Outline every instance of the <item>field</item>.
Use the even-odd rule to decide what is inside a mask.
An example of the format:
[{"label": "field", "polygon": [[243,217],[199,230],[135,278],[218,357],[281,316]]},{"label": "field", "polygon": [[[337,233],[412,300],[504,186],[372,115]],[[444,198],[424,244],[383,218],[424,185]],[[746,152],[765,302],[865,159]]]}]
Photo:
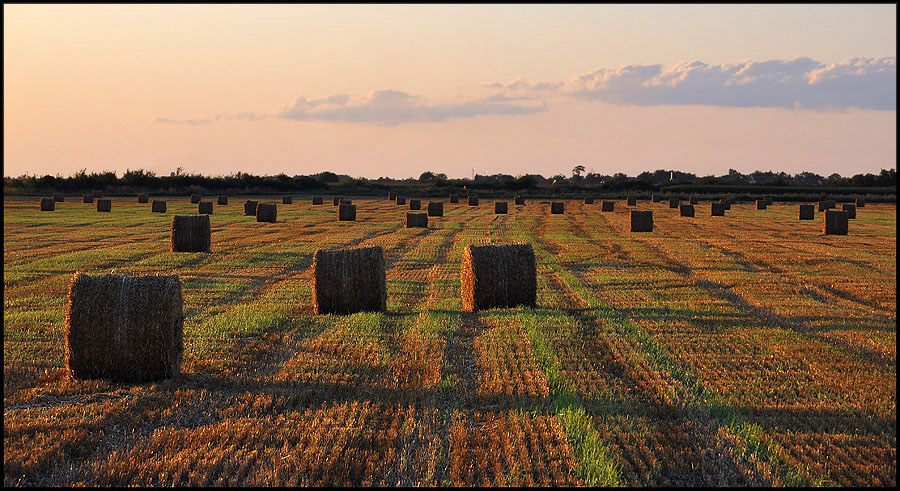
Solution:
[{"label": "field", "polygon": [[[278,223],[258,223],[242,214],[244,197],[213,208],[211,253],[169,253],[171,214],[197,214],[187,198],[168,199],[168,214],[155,214],[132,198],[113,198],[112,213],[102,213],[70,196],[52,212],[40,212],[37,198],[4,200],[4,485],[813,485],[896,486],[896,205],[871,204],[859,209],[847,236],[822,236],[822,213],[811,221],[797,221],[797,205],[776,203],[763,212],[749,203],[735,204],[725,217],[710,217],[708,203],[698,204],[696,218],[684,218],[664,203],[638,202],[637,208],[654,210],[653,233],[630,233],[626,203],[617,200],[614,212],[600,213],[600,205],[567,200],[565,215],[549,215],[547,202],[533,200],[494,216],[492,199],[473,207],[444,203],[444,217],[429,217],[429,229],[404,229],[406,208],[384,199],[357,199],[357,222],[337,222],[329,196],[321,207],[295,197],[293,205],[278,204]],[[64,367],[65,297],[74,272],[127,274],[176,273],[183,282],[185,330],[182,376],[159,383],[137,385],[70,380]],[[387,267],[388,312],[316,316],[311,312],[311,255],[320,248],[382,245]],[[538,262],[538,307],[463,312],[460,297],[460,258],[466,244],[531,242]]]}]

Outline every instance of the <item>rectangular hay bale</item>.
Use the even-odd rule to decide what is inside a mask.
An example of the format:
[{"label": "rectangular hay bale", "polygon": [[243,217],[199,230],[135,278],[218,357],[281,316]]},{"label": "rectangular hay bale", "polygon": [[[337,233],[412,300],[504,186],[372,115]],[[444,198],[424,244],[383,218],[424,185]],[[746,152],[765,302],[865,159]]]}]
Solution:
[{"label": "rectangular hay bale", "polygon": [[563,214],[565,209],[564,202],[551,202],[550,213],[553,214]]},{"label": "rectangular hay bale", "polygon": [[811,204],[799,204],[799,211],[798,220],[814,220],[815,206]]},{"label": "rectangular hay bale", "polygon": [[85,193],[82,197],[83,199],[83,203],[93,203],[94,199],[93,194],[89,193]]},{"label": "rectangular hay bale", "polygon": [[468,206],[477,206],[479,205],[479,201],[478,197],[473,196],[469,196],[468,199]]},{"label": "rectangular hay bale", "polygon": [[504,201],[496,201],[494,204],[494,213],[497,214],[507,214],[508,212],[508,202]]},{"label": "rectangular hay bale", "polygon": [[196,204],[200,202],[202,197],[201,194],[195,194],[197,193],[191,194],[190,201],[192,204]]},{"label": "rectangular hay bale", "polygon": [[42,197],[40,201],[40,211],[55,211],[55,200],[51,197]]},{"label": "rectangular hay bale", "polygon": [[428,216],[443,216],[443,203],[438,201],[429,201],[427,205],[427,212]]},{"label": "rectangular hay bale", "polygon": [[246,200],[244,204],[244,216],[256,216],[256,209],[258,205],[258,201],[252,200]]},{"label": "rectangular hay bale", "polygon": [[406,205],[406,197],[404,196],[396,196],[395,199],[395,204],[398,205]]},{"label": "rectangular hay bale", "polygon": [[832,200],[822,200],[818,202],[818,210],[819,212],[823,212],[829,209],[837,207],[836,206],[836,202]]},{"label": "rectangular hay bale", "polygon": [[615,202],[613,201],[611,201],[605,200],[601,202],[601,212],[610,212],[614,211],[615,206]]},{"label": "rectangular hay bale", "polygon": [[356,221],[356,205],[352,204],[341,203],[338,208],[338,221]]},{"label": "rectangular hay bale", "polygon": [[210,201],[202,201],[198,203],[198,214],[207,214],[205,215],[213,214],[213,203]]},{"label": "rectangular hay bale", "polygon": [[337,206],[340,204],[342,197],[340,196],[333,196],[333,206]]},{"label": "rectangular hay bale", "polygon": [[323,203],[323,198],[321,197],[313,197],[312,200],[312,205],[322,205]]},{"label": "rectangular hay bale", "polygon": [[421,208],[421,200],[417,199],[410,199],[409,202],[409,209],[412,210],[420,210]]},{"label": "rectangular hay bale", "polygon": [[756,209],[759,210],[765,210],[767,207],[767,202],[764,200],[758,200],[760,199],[756,200]]},{"label": "rectangular hay bale", "polygon": [[274,203],[259,203],[256,208],[256,221],[259,222],[276,223],[277,215],[277,205]]},{"label": "rectangular hay bale", "polygon": [[292,196],[283,196],[282,199],[282,203],[285,204],[292,204],[293,201]]},{"label": "rectangular hay bale", "polygon": [[711,206],[711,216],[724,216],[724,212],[726,211],[726,203],[720,202],[714,202],[710,204]]},{"label": "rectangular hay bale", "polygon": [[846,204],[842,204],[842,211],[844,211],[848,213],[848,219],[856,219],[856,205],[854,204],[844,203]]},{"label": "rectangular hay bale", "polygon": [[537,277],[535,255],[530,243],[521,244],[476,246],[470,244],[464,250],[461,262],[461,293],[463,309],[467,311],[475,311],[493,308],[505,308],[523,305],[532,307],[536,305]]},{"label": "rectangular hay bale", "polygon": [[676,209],[678,208],[680,204],[680,200],[676,198],[670,198],[668,201],[668,207],[671,208]]},{"label": "rectangular hay bale", "polygon": [[164,213],[167,211],[166,200],[153,200],[151,204],[151,212],[156,213]]},{"label": "rectangular hay bale", "polygon": [[312,266],[312,300],[314,312],[318,314],[346,314],[365,311],[385,312],[387,295],[384,257],[381,246],[364,248],[331,250],[316,250]]},{"label": "rectangular hay bale", "polygon": [[98,199],[96,202],[96,211],[101,212],[111,212],[111,199]]},{"label": "rectangular hay bale", "polygon": [[627,201],[626,199],[627,206],[636,206],[636,204],[637,198],[632,196],[631,197],[627,197]]},{"label": "rectangular hay bale", "polygon": [[456,204],[459,202],[459,198],[458,195],[454,194],[450,194],[449,197],[449,202],[452,204]]},{"label": "rectangular hay bale", "polygon": [[171,252],[210,252],[211,242],[211,236],[210,219],[208,215],[173,215],[171,225],[170,248]]},{"label": "rectangular hay bale", "polygon": [[425,213],[406,213],[406,228],[427,228],[428,222],[428,215]]},{"label": "rectangular hay bale", "polygon": [[680,204],[679,208],[680,216],[683,217],[694,217],[695,213],[694,206],[690,204]]},{"label": "rectangular hay bale", "polygon": [[584,198],[584,204],[593,204],[594,202],[594,198],[587,197],[589,198]]},{"label": "rectangular hay bale", "polygon": [[848,212],[835,210],[824,210],[823,231],[825,235],[848,235]]},{"label": "rectangular hay bale", "polygon": [[523,196],[517,196],[519,195],[515,196],[514,201],[515,205],[525,205],[525,201]]},{"label": "rectangular hay bale", "polygon": [[147,194],[139,193],[137,196],[137,202],[140,203],[147,203],[149,202],[149,198]]},{"label": "rectangular hay bale", "polygon": [[649,210],[630,210],[630,228],[631,232],[652,232],[653,228],[653,212]]},{"label": "rectangular hay bale", "polygon": [[228,196],[224,195],[220,195],[218,196],[217,197],[217,204],[220,205],[228,205]]}]

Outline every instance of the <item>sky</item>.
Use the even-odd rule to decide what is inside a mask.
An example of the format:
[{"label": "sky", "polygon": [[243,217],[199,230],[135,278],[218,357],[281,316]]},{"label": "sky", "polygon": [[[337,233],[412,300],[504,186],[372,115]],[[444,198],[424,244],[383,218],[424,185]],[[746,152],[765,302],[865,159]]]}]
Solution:
[{"label": "sky", "polygon": [[845,5],[153,5],[4,5],[4,176],[36,175],[144,169],[164,176],[180,167],[186,172],[217,176],[235,173],[304,175],[327,171],[359,177],[417,177],[426,170],[456,178],[482,174],[570,174],[576,165],[601,174],[672,170],[719,176],[730,170],[853,175],[896,167],[896,4]]}]

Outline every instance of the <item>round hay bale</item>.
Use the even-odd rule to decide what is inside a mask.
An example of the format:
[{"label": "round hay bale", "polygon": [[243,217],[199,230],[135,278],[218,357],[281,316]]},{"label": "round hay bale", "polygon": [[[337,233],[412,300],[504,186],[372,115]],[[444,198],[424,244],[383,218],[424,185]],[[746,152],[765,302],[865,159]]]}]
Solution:
[{"label": "round hay bale", "polygon": [[137,195],[137,202],[140,203],[147,203],[149,202],[149,198],[147,194],[145,194],[141,193]]},{"label": "round hay bale", "polygon": [[865,199],[861,197],[857,197],[855,200],[856,207],[859,208],[865,207]]},{"label": "round hay bale", "polygon": [[613,212],[615,207],[615,202],[613,201],[607,201],[605,200],[601,202],[601,212]]},{"label": "round hay bale", "polygon": [[584,198],[584,204],[593,204],[594,202],[594,198],[587,197],[589,198]]},{"label": "round hay bale", "polygon": [[428,215],[425,213],[406,213],[406,228],[427,228],[428,224]]},{"label": "round hay bale", "polygon": [[648,210],[645,211],[641,210],[630,210],[630,226],[631,232],[652,232],[653,228],[653,212]]},{"label": "round hay bale", "polygon": [[158,213],[164,213],[167,211],[166,200],[153,200],[151,206],[151,212]]},{"label": "round hay bale", "polygon": [[98,199],[96,202],[96,211],[101,212],[111,212],[111,199]]},{"label": "round hay bale", "polygon": [[292,204],[293,201],[292,196],[283,196],[282,201],[283,204]]},{"label": "round hay bale", "polygon": [[565,207],[564,206],[564,202],[550,202],[551,206],[550,211],[551,214],[563,214],[564,212]]},{"label": "round hay bale", "polygon": [[340,196],[333,196],[333,206],[338,206],[340,203],[342,199],[342,197]]},{"label": "round hay bale", "polygon": [[40,211],[55,211],[55,200],[52,198],[42,197],[40,201]]},{"label": "round hay bale", "polygon": [[356,205],[352,204],[340,203],[338,210],[338,221],[356,221]]},{"label": "round hay bale", "polygon": [[759,210],[764,210],[767,208],[767,204],[765,200],[756,200],[756,209]]},{"label": "round hay bale", "polygon": [[246,200],[244,206],[244,216],[256,216],[256,209],[258,205],[258,201],[252,200]]},{"label": "round hay bale", "polygon": [[449,196],[449,201],[451,204],[455,204],[459,203],[459,199],[458,195],[454,194],[451,193]]},{"label": "round hay bale", "polygon": [[477,246],[469,244],[464,250],[461,262],[461,294],[464,311],[474,311],[498,307],[503,308],[521,305],[536,306],[537,280],[535,256],[531,244],[522,244]]},{"label": "round hay bale", "polygon": [[814,205],[810,204],[800,204],[799,207],[799,217],[798,215],[799,220],[813,220],[814,218],[815,209]]},{"label": "round hay bale", "polygon": [[468,206],[477,206],[479,205],[479,201],[478,197],[473,196],[469,196],[468,199]]},{"label": "round hay bale", "polygon": [[410,199],[409,202],[409,209],[412,210],[420,210],[421,208],[421,200],[417,199]]},{"label": "round hay bale", "polygon": [[397,196],[396,195],[395,200],[396,205],[406,205],[406,197],[402,196]]},{"label": "round hay bale", "polygon": [[668,201],[668,207],[671,208],[676,209],[678,208],[680,204],[680,200],[676,198],[670,198]]},{"label": "round hay bale", "polygon": [[213,214],[213,203],[210,201],[201,201],[198,205],[198,214]]},{"label": "round hay bale", "polygon": [[141,383],[165,379],[179,375],[183,353],[183,304],[181,283],[178,276],[123,276],[113,275],[91,276],[79,272],[75,274],[69,289],[66,310],[66,362],[69,373],[75,379],[107,379],[120,382]]},{"label": "round hay bale", "polygon": [[258,203],[256,210],[256,218],[257,222],[261,222],[276,223],[277,215],[277,207],[275,203]]},{"label": "round hay bale", "polygon": [[694,206],[690,204],[680,204],[679,208],[680,216],[683,217],[694,217],[695,213]]},{"label": "round hay bale", "polygon": [[443,203],[436,201],[429,201],[427,205],[427,216],[443,216]]},{"label": "round hay bale", "polygon": [[89,193],[85,193],[82,197],[83,199],[83,203],[93,203],[94,199],[93,194]]},{"label": "round hay bale", "polygon": [[200,202],[202,198],[201,194],[191,194],[190,199],[191,204],[196,204]]},{"label": "round hay bale", "polygon": [[64,194],[62,193],[53,193],[53,198],[55,202],[64,202]]},{"label": "round hay bale", "polygon": [[626,204],[627,202],[627,206],[636,206],[636,202],[637,198],[632,196],[631,197],[627,197]]},{"label": "round hay bale", "polygon": [[711,205],[711,216],[723,216],[726,209],[726,203],[720,202],[712,202]]},{"label": "round hay bale", "polygon": [[218,197],[217,195],[217,204],[220,205],[228,205],[228,196],[223,195],[219,195]]},{"label": "round hay bale", "polygon": [[848,219],[855,219],[856,217],[856,205],[854,204],[844,203],[846,204],[842,204],[842,211],[844,211],[848,213]]},{"label": "round hay bale", "polygon": [[174,215],[172,218],[170,244],[170,250],[173,252],[210,252],[211,244],[211,236],[210,219],[208,215]]},{"label": "round hay bale", "polygon": [[514,201],[515,205],[525,205],[525,201],[523,196],[516,195]]},{"label": "round hay bale", "polygon": [[824,214],[823,229],[824,235],[848,235],[848,211],[829,210],[825,210]]},{"label": "round hay bale", "polygon": [[507,214],[508,212],[508,202],[504,201],[496,201],[494,204],[494,213],[497,214]]},{"label": "round hay bale", "polygon": [[323,198],[321,197],[313,197],[312,200],[312,205],[322,205],[323,203]]},{"label": "round hay bale", "polygon": [[330,313],[343,314],[365,311],[386,312],[386,290],[385,265],[382,248],[376,246],[367,248],[328,250],[316,250],[312,266],[313,271],[312,288],[313,294],[312,301],[315,314],[326,314]]}]

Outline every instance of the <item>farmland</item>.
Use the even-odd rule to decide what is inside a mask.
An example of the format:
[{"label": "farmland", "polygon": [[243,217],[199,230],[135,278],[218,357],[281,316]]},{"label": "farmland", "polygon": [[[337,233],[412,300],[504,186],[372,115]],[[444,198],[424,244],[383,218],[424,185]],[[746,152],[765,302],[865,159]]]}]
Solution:
[{"label": "farmland", "polygon": [[[859,209],[847,236],[822,235],[822,214],[811,221],[797,221],[797,204],[776,203],[761,211],[749,203],[734,204],[724,217],[710,217],[708,202],[698,204],[696,218],[681,217],[665,203],[638,202],[637,209],[653,210],[654,232],[630,233],[626,202],[617,200],[614,212],[600,212],[600,204],[566,200],[564,214],[550,215],[548,203],[533,199],[496,216],[492,200],[482,199],[479,206],[444,203],[444,217],[429,217],[428,228],[404,228],[405,208],[385,199],[357,199],[356,222],[338,222],[329,198],[315,207],[305,198],[277,206],[277,223],[259,223],[243,214],[243,197],[232,196],[228,205],[213,207],[211,253],[169,253],[171,215],[198,213],[187,197],[168,199],[168,213],[153,213],[133,198],[113,198],[110,214],[68,196],[53,212],[40,212],[37,199],[4,199],[4,485],[815,485],[896,486],[896,205],[871,203]],[[181,376],[158,383],[132,384],[70,379],[65,368],[65,309],[67,290],[74,273],[179,274],[184,296],[184,357]],[[382,246],[386,263],[387,313],[313,315],[310,288],[312,256],[318,248]],[[537,306],[464,312],[460,299],[460,260],[466,244],[523,243],[534,246],[538,277]]]}]

